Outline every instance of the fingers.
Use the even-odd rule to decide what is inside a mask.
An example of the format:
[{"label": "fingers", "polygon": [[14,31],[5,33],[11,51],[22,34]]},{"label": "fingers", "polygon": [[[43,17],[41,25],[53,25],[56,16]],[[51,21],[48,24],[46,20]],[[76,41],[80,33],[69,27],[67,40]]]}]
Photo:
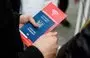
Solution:
[{"label": "fingers", "polygon": [[38,25],[32,17],[29,17],[29,22],[35,26],[36,27],[38,27]]},{"label": "fingers", "polygon": [[53,38],[56,44],[58,43],[58,40],[56,36],[52,36],[52,40]]},{"label": "fingers", "polygon": [[26,15],[21,15],[20,18],[20,24],[26,24],[24,23],[28,22],[28,16]]},{"label": "fingers", "polygon": [[35,26],[36,27],[38,27],[38,25],[32,17],[28,15],[21,15],[20,18],[20,24],[24,24],[28,22],[29,22]]},{"label": "fingers", "polygon": [[50,38],[48,39],[52,39],[57,43],[58,43],[57,34],[57,32],[50,32],[45,35],[48,37],[52,37]]},{"label": "fingers", "polygon": [[19,24],[19,28],[20,28],[25,24]]},{"label": "fingers", "polygon": [[53,35],[57,35],[57,32],[53,32],[52,36]]},{"label": "fingers", "polygon": [[50,32],[45,35],[49,36],[56,36],[57,34],[57,32]]}]

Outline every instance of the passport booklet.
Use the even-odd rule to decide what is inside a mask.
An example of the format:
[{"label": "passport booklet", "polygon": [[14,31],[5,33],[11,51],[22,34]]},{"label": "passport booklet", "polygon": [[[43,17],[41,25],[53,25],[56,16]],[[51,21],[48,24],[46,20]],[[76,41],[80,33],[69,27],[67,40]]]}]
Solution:
[{"label": "passport booklet", "polygon": [[24,24],[24,26],[19,29],[21,37],[22,40],[25,45],[28,46],[32,45],[32,43],[33,43],[41,36],[45,33],[49,32],[50,31],[51,31],[61,23],[59,22],[61,22],[68,16],[66,14],[61,11],[58,7],[51,2],[47,5],[41,10],[33,17],[35,21],[39,26],[38,27],[34,27],[32,24],[28,23]]}]

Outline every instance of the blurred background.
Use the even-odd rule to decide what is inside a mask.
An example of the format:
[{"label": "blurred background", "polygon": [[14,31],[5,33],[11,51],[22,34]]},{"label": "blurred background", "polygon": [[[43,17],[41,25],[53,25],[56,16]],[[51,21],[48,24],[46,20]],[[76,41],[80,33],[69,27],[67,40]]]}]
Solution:
[{"label": "blurred background", "polygon": [[[62,26],[62,24],[56,28],[56,32],[57,30],[59,34],[58,33],[58,38],[59,38],[58,42],[60,46],[64,44],[69,40],[76,34],[77,34],[81,27],[84,26],[85,22],[89,20],[90,16],[89,17],[90,13],[89,10],[90,12],[90,1],[88,0],[80,0],[77,4],[76,2],[75,4],[75,0],[69,0],[69,3],[66,13],[68,15],[67,19],[71,26],[68,28],[64,26]],[[77,3],[78,0],[76,0]],[[80,26],[79,27],[79,25],[80,25]],[[76,28],[77,28],[77,29],[76,30]]]},{"label": "blurred background", "polygon": [[68,15],[67,19],[71,25],[68,29],[67,27],[61,25],[56,28],[56,32],[57,30],[59,34],[58,33],[59,42],[58,40],[59,44],[59,45],[63,45],[65,43],[69,40],[71,39],[69,38],[72,38],[74,34],[75,30],[76,23],[78,11],[79,4],[75,4],[74,1],[75,0],[69,0],[69,3],[68,8],[66,12],[67,16]]}]

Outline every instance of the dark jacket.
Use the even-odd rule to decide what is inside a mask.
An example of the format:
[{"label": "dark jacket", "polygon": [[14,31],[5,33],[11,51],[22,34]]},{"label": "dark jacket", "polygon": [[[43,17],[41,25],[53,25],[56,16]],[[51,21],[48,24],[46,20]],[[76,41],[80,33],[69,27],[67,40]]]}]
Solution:
[{"label": "dark jacket", "polygon": [[12,6],[13,11],[15,11],[19,13],[21,5],[21,1],[19,0],[11,0]]},{"label": "dark jacket", "polygon": [[[10,0],[0,0],[0,15],[1,13],[0,18],[0,58],[18,58],[18,52],[20,52],[23,48],[21,44],[22,43],[20,38],[19,29],[19,17],[20,15],[18,13],[14,11],[12,5],[12,1]],[[27,51],[23,54],[21,55],[24,55],[28,53],[30,54],[27,56],[32,57],[29,55],[33,55],[34,52],[35,55],[39,55],[38,56],[34,56],[31,58],[40,58],[41,57],[42,58],[42,56],[40,52],[37,48],[33,47],[31,47],[27,49],[29,51]],[[23,58],[27,58],[25,55]],[[15,2],[17,0],[13,1]]]},{"label": "dark jacket", "polygon": [[69,41],[65,44],[63,45],[59,51],[58,56],[57,54],[57,58],[90,58],[90,22],[85,28],[80,31],[82,32],[80,32]]},{"label": "dark jacket", "polygon": [[19,58],[44,58],[42,54],[36,47],[32,46],[28,47],[25,51],[20,54],[19,53]]}]

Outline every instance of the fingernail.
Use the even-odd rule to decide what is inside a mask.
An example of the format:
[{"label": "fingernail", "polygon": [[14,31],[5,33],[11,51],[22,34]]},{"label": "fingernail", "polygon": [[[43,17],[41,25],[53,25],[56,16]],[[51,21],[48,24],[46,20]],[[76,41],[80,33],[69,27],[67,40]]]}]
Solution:
[{"label": "fingernail", "polygon": [[35,27],[39,27],[38,24],[34,24]]},{"label": "fingernail", "polygon": [[36,26],[37,27],[38,27],[37,23]]}]

